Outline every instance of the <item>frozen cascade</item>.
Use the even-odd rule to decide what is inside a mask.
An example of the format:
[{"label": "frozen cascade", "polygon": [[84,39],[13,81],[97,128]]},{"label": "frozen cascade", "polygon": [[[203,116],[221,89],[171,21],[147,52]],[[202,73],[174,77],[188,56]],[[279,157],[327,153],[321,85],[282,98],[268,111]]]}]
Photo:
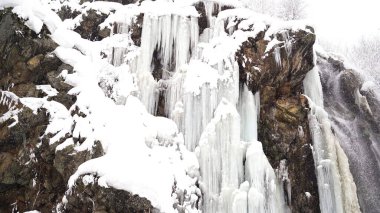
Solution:
[{"label": "frozen cascade", "polygon": [[311,108],[309,115],[309,124],[313,142],[314,152],[314,158],[316,165],[320,202],[321,212],[337,212],[335,213],[344,212],[360,212],[356,191],[356,187],[349,169],[348,159],[339,144],[338,140],[332,131],[330,121],[327,113],[324,109],[322,88],[318,72],[318,66],[317,66],[307,74],[304,80],[304,89],[305,93],[309,98],[309,104]]},{"label": "frozen cascade", "polygon": [[158,16],[154,14],[145,13],[144,16],[141,44],[141,54],[138,60],[138,65],[136,68],[138,72],[143,72],[147,71],[151,72],[152,66],[153,53],[156,49],[159,53],[164,71],[177,71],[183,64],[187,63],[190,58],[191,52],[198,42],[198,36],[199,32],[197,18],[195,17],[189,17],[172,14]]},{"label": "frozen cascade", "polygon": [[240,141],[240,119],[235,107],[224,98],[219,105],[215,112],[215,116],[207,126],[201,137],[199,147],[199,157],[203,186],[205,191],[204,202],[204,212],[232,212],[232,193],[239,188],[240,183],[242,183],[244,178],[244,169],[243,165],[244,153],[245,150],[243,145]]},{"label": "frozen cascade", "polygon": [[[157,106],[159,91],[159,83],[153,78],[152,73],[154,66],[152,61],[154,52],[158,51],[158,57],[161,61],[163,72],[162,79],[168,79],[183,65],[188,63],[191,54],[198,42],[198,36],[199,34],[197,17],[184,15],[168,14],[158,14],[144,13],[144,17],[142,31],[140,52],[138,56],[127,61],[131,67],[131,71],[136,74],[137,84],[140,89],[139,97],[151,114],[155,114]],[[111,58],[114,65],[118,66],[125,62],[127,52],[127,48],[114,48],[113,53]],[[118,34],[129,33],[133,17],[123,22],[117,23],[115,27]]]},{"label": "frozen cascade", "polygon": [[[280,182],[264,153],[260,142],[254,141],[247,143],[240,140],[240,117],[235,107],[225,99],[222,99],[215,112],[215,116],[207,126],[201,137],[199,147],[197,149],[201,172],[201,188],[204,190],[203,205],[204,212],[278,212],[287,212],[290,210],[286,206]],[[257,118],[253,116],[251,122]],[[250,129],[255,131],[257,135],[257,129]],[[243,163],[246,158],[245,167]]]},{"label": "frozen cascade", "polygon": [[[331,124],[338,139],[349,160],[350,165],[350,169],[355,181],[360,207],[363,212],[374,213],[380,212],[380,192],[380,163],[379,159],[380,149],[378,149],[380,142],[380,137],[378,129],[380,120],[378,110],[380,106],[379,101],[380,99],[378,89],[372,82],[374,76],[366,76],[366,72],[358,72],[352,70],[341,72],[330,66],[325,60],[319,57],[319,70],[323,87],[325,110],[328,112]],[[363,79],[363,84],[358,86],[355,90],[343,88],[348,83],[344,80],[347,73],[354,73],[359,79]],[[352,109],[358,107],[358,111]]]},{"label": "frozen cascade", "polygon": [[[202,133],[206,126],[212,118],[215,110],[219,102],[224,98],[236,105],[238,101],[239,93],[239,68],[235,60],[234,52],[229,55],[221,57],[215,57],[222,46],[219,39],[220,37],[227,38],[224,31],[224,21],[220,19],[215,25],[212,36],[217,42],[215,44],[204,41],[197,46],[192,54],[192,58],[188,65],[183,66],[174,74],[172,78],[166,81],[167,88],[165,96],[165,110],[169,118],[180,121],[177,125],[184,134],[187,148],[190,150],[194,150]],[[175,107],[183,105],[184,110],[177,110]]]},{"label": "frozen cascade", "polygon": [[[206,32],[202,44],[198,43],[198,30],[197,15],[175,11],[150,13],[147,6],[165,5],[174,6],[172,1],[143,1],[140,6],[134,5],[122,9],[137,9],[131,16],[126,16],[123,21],[116,21],[115,34],[107,41],[88,43],[81,39],[69,42],[71,47],[58,47],[54,52],[61,60],[73,66],[75,71],[71,74],[65,73],[66,78],[74,87],[70,93],[76,94],[78,99],[75,106],[86,112],[86,116],[79,118],[74,112],[75,126],[73,136],[89,136],[79,149],[90,149],[94,141],[99,139],[106,153],[101,157],[92,159],[82,164],[69,180],[69,194],[80,176],[88,174],[97,174],[99,185],[129,191],[149,199],[154,207],[164,212],[183,211],[198,212],[198,198],[202,198],[204,212],[234,212],[238,213],[259,212],[288,212],[281,183],[263,151],[262,144],[257,141],[257,122],[260,108],[259,93],[252,94],[245,85],[239,85],[239,69],[235,57],[236,51],[247,38],[254,35],[241,30],[235,32],[230,28],[225,32],[226,19],[213,17],[216,3],[206,2],[206,11],[210,28]],[[99,87],[99,75],[106,75],[113,72],[116,82],[121,81],[129,86],[123,94],[124,104],[111,99]],[[144,13],[141,42],[142,47],[132,47],[130,31],[133,23],[133,16]],[[162,84],[166,86],[166,112],[171,119],[152,116],[156,111],[158,88]],[[161,62],[164,72],[162,81],[156,82],[152,75],[154,69],[153,56]],[[347,163],[341,150],[337,149],[339,163]],[[46,102],[33,103],[33,99],[23,99],[24,103],[42,105]],[[63,107],[65,115],[57,117],[71,118],[71,113]],[[127,75],[118,80],[120,70],[124,68]],[[347,174],[347,167],[339,167],[339,173]],[[107,56],[111,66],[100,56],[102,52]],[[60,40],[64,35],[57,32],[55,39]],[[141,164],[126,163],[138,160]],[[197,187],[198,178],[202,194]],[[193,154],[194,149],[197,155],[199,163]],[[112,47],[112,53],[108,54],[108,48]],[[177,192],[184,197],[175,197]],[[349,181],[349,175],[341,176],[345,178]],[[74,31],[64,30],[65,33]],[[176,204],[179,208],[173,209]],[[185,136],[183,142],[182,132]]]},{"label": "frozen cascade", "polygon": [[[184,144],[189,151],[195,151],[198,157],[200,173],[199,184],[203,194],[201,207],[204,212],[234,212],[238,213],[259,212],[288,212],[290,208],[286,207],[281,181],[265,156],[261,143],[257,141],[257,125],[260,106],[259,99],[259,93],[252,94],[244,84],[239,85],[239,68],[235,58],[235,53],[240,44],[247,39],[248,35],[244,35],[242,31],[234,33],[232,28],[225,32],[225,26],[228,22],[228,18],[219,18],[212,16],[214,10],[220,10],[221,5],[211,2],[206,2],[206,11],[209,26],[198,39],[199,34],[197,17],[193,14],[171,13],[152,13],[145,11],[142,27],[141,47],[136,47],[137,51],[130,54],[131,46],[114,47],[109,61],[115,66],[121,67],[126,64],[130,67],[130,71],[137,86],[137,95],[150,114],[155,114],[157,105],[159,89],[164,88],[165,114],[176,123],[180,132],[184,134]],[[134,16],[127,16],[115,25],[115,36],[131,37],[130,32],[134,23]],[[163,71],[162,78],[157,82],[153,77],[152,73],[156,67],[157,60],[161,63]],[[197,172],[193,172],[195,178]]]},{"label": "frozen cascade", "polygon": [[[191,151],[195,150],[198,156],[201,171],[200,184],[203,194],[203,212],[288,212],[289,210],[285,203],[283,190],[279,180],[264,153],[260,142],[257,141],[257,124],[260,105],[258,92],[254,95],[249,91],[246,85],[239,85],[239,69],[235,60],[235,54],[220,54],[221,49],[225,48],[222,43],[229,39],[224,30],[225,21],[222,19],[218,20],[210,15],[208,18],[210,27],[204,31],[203,37],[193,51],[189,63],[179,68],[170,79],[164,81],[167,87],[165,95],[165,113],[176,122],[180,130],[184,133],[185,145]],[[209,2],[206,6],[206,13],[216,9],[213,3]]]},{"label": "frozen cascade", "polygon": [[249,91],[247,86],[244,84],[240,89],[240,93],[239,97],[238,108],[239,114],[241,118],[241,123],[240,121],[241,129],[241,140],[249,142],[258,140],[257,131],[258,114],[260,105],[259,102],[260,98],[259,96],[259,92],[258,92],[254,95]]},{"label": "frozen cascade", "polygon": [[251,142],[247,150],[245,170],[246,180],[248,180],[251,185],[248,194],[248,212],[260,212],[273,213],[290,212],[289,208],[285,204],[284,194],[280,182],[276,176],[274,171],[269,162],[263,151],[261,142]]}]

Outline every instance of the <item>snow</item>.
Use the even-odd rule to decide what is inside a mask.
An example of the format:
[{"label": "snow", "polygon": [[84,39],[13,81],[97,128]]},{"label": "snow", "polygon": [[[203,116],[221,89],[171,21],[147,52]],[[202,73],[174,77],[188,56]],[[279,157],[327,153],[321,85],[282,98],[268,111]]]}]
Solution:
[{"label": "snow", "polygon": [[51,87],[51,85],[38,85],[37,84],[36,89],[43,91],[48,97],[52,97],[57,95],[58,93],[58,91],[54,88]]},{"label": "snow", "polygon": [[[190,163],[179,159],[179,154],[174,145],[169,148],[162,147],[158,144],[150,149],[145,142],[146,140],[144,135],[150,132],[156,132],[157,137],[175,137],[177,133],[176,125],[165,118],[155,118],[147,113],[138,99],[132,96],[129,96],[125,105],[116,106],[108,115],[106,130],[99,138],[105,146],[106,155],[86,162],[79,167],[77,172],[69,179],[69,187],[72,187],[79,176],[88,173],[99,175],[99,183],[103,183],[103,185],[134,192],[149,199],[155,207],[167,212],[172,212],[173,210],[171,206],[172,200],[171,196],[174,179],[176,179],[179,186],[186,186],[193,183],[191,178],[185,175],[184,164],[188,167],[198,167]],[[124,169],[120,169],[121,164]]]},{"label": "snow", "polygon": [[33,110],[33,113],[37,114],[37,110],[41,108],[45,108],[48,112],[50,117],[49,120],[49,125],[45,131],[44,135],[50,134],[55,134],[50,140],[50,145],[60,140],[59,139],[64,137],[67,133],[71,132],[71,128],[73,124],[69,111],[67,110],[65,106],[55,101],[49,101],[44,98],[35,98],[28,97],[24,98],[19,99],[22,104]]},{"label": "snow", "polygon": [[309,192],[305,192],[306,197],[309,198],[311,197],[311,194]]},{"label": "snow", "polygon": [[36,0],[30,0],[26,1],[20,0],[4,0],[0,2],[0,7],[13,7],[12,12],[16,13],[19,17],[26,20],[25,24],[31,29],[38,34],[41,30],[44,23],[46,25],[50,32],[54,32],[61,22],[60,18],[52,11],[46,5],[41,5],[40,1]]},{"label": "snow", "polygon": [[375,87],[376,89],[376,84],[372,81],[365,81],[362,85],[361,89],[359,90],[363,91],[367,91],[366,92],[373,90]]},{"label": "snow", "polygon": [[187,72],[186,79],[185,79],[183,87],[185,88],[185,92],[188,93],[193,93],[194,95],[198,95],[200,94],[200,90],[204,84],[208,84],[211,90],[217,88],[217,84],[219,76],[218,74],[218,70],[217,70],[213,68],[209,65],[198,60],[192,60],[189,64],[187,68]]},{"label": "snow", "polygon": [[[56,147],[57,152],[70,145],[74,145],[76,151],[91,150],[95,140],[100,140],[106,153],[103,157],[84,162],[70,179],[69,186],[73,186],[77,178],[81,175],[96,173],[99,177],[99,184],[133,192],[149,199],[155,207],[167,212],[174,211],[172,207],[172,190],[175,180],[177,184],[175,190],[186,191],[184,205],[193,205],[200,193],[196,191],[195,182],[198,175],[199,166],[196,158],[193,153],[186,151],[183,144],[183,137],[178,131],[174,122],[164,118],[156,118],[148,114],[141,102],[130,94],[136,92],[135,77],[120,63],[120,69],[109,64],[108,59],[101,59],[99,51],[119,46],[126,37],[115,35],[100,42],[90,42],[83,39],[76,33],[67,28],[67,25],[61,23],[57,30],[52,30],[52,39],[60,45],[54,52],[62,61],[74,66],[74,73],[69,75],[66,71],[61,74],[67,83],[74,87],[68,94],[77,95],[77,102],[68,110],[62,105],[54,101],[49,101],[45,98],[23,98],[19,100],[35,112],[40,108],[46,108],[50,116],[50,123],[45,133],[56,134],[49,142],[53,144],[68,133],[73,137],[86,139],[81,145],[75,144],[71,137]],[[109,95],[120,104],[118,105],[112,100],[106,97],[103,88],[99,88],[98,84],[99,80],[105,85],[109,85],[112,78],[117,78],[120,83],[114,85],[115,92]],[[40,89],[46,92],[49,96],[54,95],[54,90],[46,86],[41,86]],[[85,114],[86,118],[70,113],[77,108]],[[144,10],[152,10],[153,5],[145,5]],[[144,83],[144,74],[139,76],[140,82]],[[181,14],[186,13],[185,9],[177,13]],[[84,180],[88,182],[88,176],[84,176]],[[117,4],[107,4],[111,7]],[[122,68],[127,71],[120,72]],[[92,9],[97,5],[91,5]],[[192,42],[188,45],[196,45]]]},{"label": "snow", "polygon": [[120,3],[114,2],[100,1],[97,1],[93,2],[85,2],[80,6],[85,7],[85,11],[94,10],[98,11],[105,14],[109,14],[112,11],[116,10],[122,6]]}]

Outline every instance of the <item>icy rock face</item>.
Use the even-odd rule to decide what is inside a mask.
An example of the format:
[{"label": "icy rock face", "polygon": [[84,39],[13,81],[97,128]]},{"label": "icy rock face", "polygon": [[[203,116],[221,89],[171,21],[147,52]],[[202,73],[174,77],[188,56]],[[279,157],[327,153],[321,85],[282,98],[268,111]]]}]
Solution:
[{"label": "icy rock face", "polygon": [[[319,212],[319,196],[313,156],[311,147],[312,141],[309,130],[308,117],[308,107],[306,98],[299,94],[303,93],[302,82],[306,74],[313,66],[313,47],[315,40],[315,35],[313,29],[309,27],[297,30],[284,30],[271,34],[270,26],[264,26],[262,32],[244,42],[241,48],[237,53],[237,60],[239,65],[240,81],[247,83],[249,89],[253,91],[260,91],[260,111],[258,123],[258,140],[262,142],[264,151],[271,165],[276,168],[279,176],[281,176],[286,202],[294,212]],[[287,174],[280,174],[282,170]],[[306,196],[306,191],[311,196]]]},{"label": "icy rock face", "polygon": [[[0,171],[0,212],[11,212],[12,210],[22,212],[37,209],[41,212],[51,212],[62,200],[69,177],[76,171],[79,165],[86,161],[104,154],[103,148],[99,142],[94,144],[92,150],[77,151],[74,147],[74,143],[83,143],[85,138],[63,135],[56,144],[49,144],[54,134],[44,135],[52,113],[44,108],[39,109],[34,112],[22,103],[22,98],[27,97],[43,98],[49,96],[47,103],[54,101],[64,109],[69,109],[76,100],[75,96],[66,93],[73,87],[65,83],[60,73],[73,73],[73,67],[62,62],[51,52],[58,46],[47,34],[50,33],[45,29],[38,35],[31,30],[15,15],[8,9],[0,10],[0,47],[1,51],[0,68],[1,72],[0,91]],[[115,204],[120,205],[127,204],[126,200],[116,200],[117,196],[131,197],[127,191],[120,192],[111,188],[103,192],[99,190],[93,190],[90,197],[86,194],[81,194],[72,202],[72,206],[82,206],[81,200],[87,202],[93,196],[97,197],[105,196]],[[130,210],[140,210],[144,203],[138,195],[133,197],[135,205],[129,205]],[[72,142],[57,149],[58,145],[69,138]],[[86,116],[77,108],[72,113],[73,115]],[[149,201],[145,201],[147,209],[151,209]],[[59,92],[53,96],[50,90]],[[86,210],[77,212],[85,212],[91,210]],[[114,209],[107,204],[109,209]]]},{"label": "icy rock face", "polygon": [[105,14],[100,13],[94,10],[90,10],[85,14],[81,14],[82,21],[81,24],[74,30],[77,32],[82,36],[80,37],[93,41],[100,40],[110,35],[110,29],[105,28],[101,29],[99,25],[104,22],[105,18],[106,19],[107,15]]},{"label": "icy rock face", "polygon": [[[46,7],[29,9],[39,15],[22,14],[34,18],[27,23],[38,35],[21,24],[19,18],[14,24],[8,13],[1,20],[0,47],[5,48],[0,61],[6,70],[0,81],[2,88],[10,90],[1,94],[0,110],[7,113],[0,118],[2,140],[16,140],[17,147],[5,146],[0,168],[17,168],[0,172],[0,182],[8,187],[7,196],[0,196],[1,210],[8,211],[12,208],[19,211],[38,209],[42,211],[81,212],[101,211],[114,212],[127,211],[160,212],[319,212],[319,199],[307,113],[308,107],[302,88],[302,81],[313,66],[313,46],[315,39],[313,29],[301,23],[285,23],[257,14],[243,7],[242,1],[210,1],[192,2],[156,0],[124,5],[135,1],[65,1],[66,8],[51,2],[50,7],[67,19],[62,21]],[[363,97],[356,93],[359,106],[365,106]],[[17,8],[20,14],[25,9],[24,5]],[[11,26],[19,27],[13,31],[7,30]],[[351,183],[347,175],[344,183]],[[14,48],[13,43],[23,44]]]},{"label": "icy rock face", "polygon": [[272,34],[268,32],[266,37],[265,31],[260,33],[254,38],[250,38],[244,42],[241,49],[238,54],[241,56],[238,60],[241,73],[240,74],[241,81],[247,82],[249,89],[253,91],[263,90],[267,87],[274,87],[277,94],[286,96],[289,93],[297,94],[302,88],[302,81],[307,72],[313,67],[313,46],[315,42],[315,36],[313,28],[308,26],[304,29],[290,30],[285,30]]},{"label": "icy rock face", "polygon": [[106,188],[99,186],[97,177],[96,179],[91,175],[87,175],[82,179],[78,180],[76,184],[77,186],[72,194],[66,197],[68,203],[65,211],[72,212],[93,212],[97,211],[114,212],[122,212],[126,211],[141,212],[151,212],[153,208],[151,205],[150,201],[145,198],[141,198],[123,190],[117,190],[113,188]]},{"label": "icy rock face", "polygon": [[362,212],[380,212],[380,207],[378,202],[379,198],[380,183],[378,178],[379,174],[379,129],[380,124],[379,111],[379,97],[376,93],[380,89],[364,74],[348,68],[343,61],[332,55],[318,53],[318,58],[317,63],[322,85],[324,108],[329,115],[331,125],[340,144],[347,156],[351,172],[356,184],[358,197]]}]

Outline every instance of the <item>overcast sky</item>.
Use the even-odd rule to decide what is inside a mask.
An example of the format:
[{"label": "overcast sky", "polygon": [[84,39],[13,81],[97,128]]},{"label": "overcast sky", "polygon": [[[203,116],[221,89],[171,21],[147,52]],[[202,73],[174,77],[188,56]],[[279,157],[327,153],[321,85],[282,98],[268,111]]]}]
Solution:
[{"label": "overcast sky", "polygon": [[308,7],[307,14],[310,21],[314,23],[317,33],[321,37],[327,37],[332,41],[340,43],[348,42],[354,40],[362,35],[377,33],[380,37],[380,0],[308,0]]}]

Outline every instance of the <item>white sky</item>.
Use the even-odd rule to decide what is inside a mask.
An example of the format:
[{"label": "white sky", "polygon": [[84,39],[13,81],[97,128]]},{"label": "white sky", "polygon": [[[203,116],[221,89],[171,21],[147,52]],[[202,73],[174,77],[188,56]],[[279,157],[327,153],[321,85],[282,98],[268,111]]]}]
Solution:
[{"label": "white sky", "polygon": [[380,0],[308,0],[308,17],[315,27],[319,37],[338,43],[350,42],[363,35],[377,33],[375,34],[380,35]]}]

